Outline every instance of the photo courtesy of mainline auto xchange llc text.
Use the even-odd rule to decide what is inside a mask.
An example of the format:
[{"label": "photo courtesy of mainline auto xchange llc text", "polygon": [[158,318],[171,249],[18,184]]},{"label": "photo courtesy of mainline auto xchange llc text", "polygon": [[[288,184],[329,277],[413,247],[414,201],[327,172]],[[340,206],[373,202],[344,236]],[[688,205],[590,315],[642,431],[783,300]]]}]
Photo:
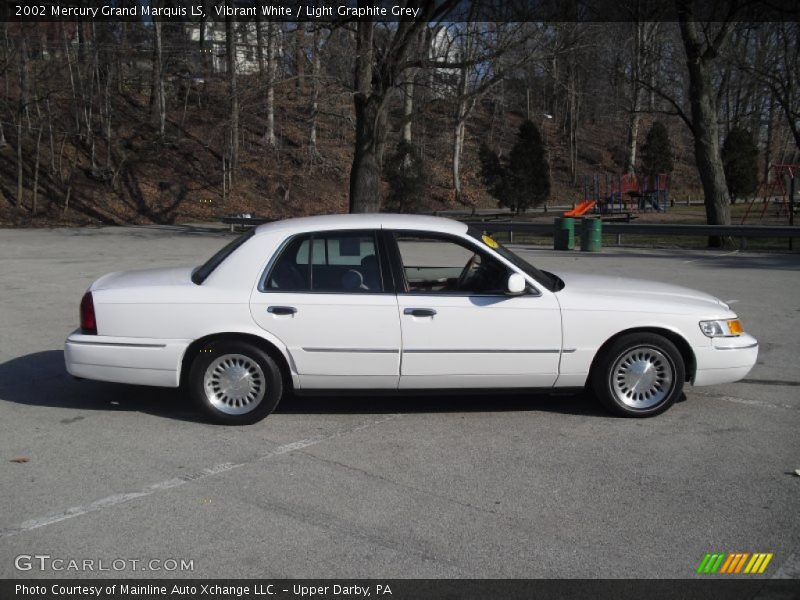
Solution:
[{"label": "photo courtesy of mainline auto xchange llc text", "polygon": [[158,597],[195,597],[202,596],[222,598],[235,598],[265,596],[288,595],[299,598],[329,597],[330,596],[351,598],[393,596],[389,583],[375,583],[371,582],[367,585],[353,585],[335,584],[318,586],[314,585],[275,583],[264,583],[240,585],[234,582],[223,584],[210,584],[188,585],[179,583],[163,584],[140,584],[124,583],[104,585],[57,584],[35,585],[15,584],[14,589],[15,593],[21,596],[44,596],[49,595],[71,597]]},{"label": "photo courtesy of mainline auto xchange llc text", "polygon": [[0,600],[144,600],[172,598],[311,600],[477,600],[694,598],[732,600],[800,598],[800,375],[798,369],[800,150],[800,4],[784,0],[16,0],[0,3],[0,510]]}]

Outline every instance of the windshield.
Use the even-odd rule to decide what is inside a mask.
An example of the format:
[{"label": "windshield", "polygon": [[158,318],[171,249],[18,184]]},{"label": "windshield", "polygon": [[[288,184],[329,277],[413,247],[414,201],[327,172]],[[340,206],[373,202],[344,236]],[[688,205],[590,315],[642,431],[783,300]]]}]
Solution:
[{"label": "windshield", "polygon": [[482,231],[471,226],[468,230],[469,235],[483,244],[491,248],[498,254],[507,260],[547,289],[551,291],[557,291],[563,287],[559,278],[553,274],[542,271],[489,236]]},{"label": "windshield", "polygon": [[216,253],[202,265],[194,270],[191,277],[192,282],[200,286],[207,278],[227,257],[254,235],[255,229],[254,227],[247,232],[231,241]]}]

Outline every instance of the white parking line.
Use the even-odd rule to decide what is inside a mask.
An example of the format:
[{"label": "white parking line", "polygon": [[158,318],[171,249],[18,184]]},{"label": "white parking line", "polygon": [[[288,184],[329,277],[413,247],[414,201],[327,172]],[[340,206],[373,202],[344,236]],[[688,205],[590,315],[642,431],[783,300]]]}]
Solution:
[{"label": "white parking line", "polygon": [[740,253],[739,249],[732,251],[721,254],[719,254],[708,256],[704,256],[697,258],[683,261],[684,264],[698,262],[702,260],[706,260],[725,257]]},{"label": "white parking line", "polygon": [[360,425],[324,435],[320,435],[278,446],[267,453],[241,463],[223,463],[189,474],[152,484],[136,492],[116,494],[99,499],[87,504],[68,508],[53,514],[27,520],[17,526],[0,530],[0,539],[9,537],[32,530],[37,529],[80,516],[98,511],[152,495],[157,492],[181,486],[187,483],[198,481],[239,468],[353,433],[398,418],[401,414],[391,414],[376,420],[369,421]]}]

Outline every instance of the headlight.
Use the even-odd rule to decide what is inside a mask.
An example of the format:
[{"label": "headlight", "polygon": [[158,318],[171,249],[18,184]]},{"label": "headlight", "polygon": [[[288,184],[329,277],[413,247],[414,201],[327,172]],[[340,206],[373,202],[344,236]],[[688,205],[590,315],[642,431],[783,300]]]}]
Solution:
[{"label": "headlight", "polygon": [[740,319],[731,319],[729,320],[723,320],[701,321],[699,324],[701,331],[708,337],[731,337],[741,335],[744,331]]}]

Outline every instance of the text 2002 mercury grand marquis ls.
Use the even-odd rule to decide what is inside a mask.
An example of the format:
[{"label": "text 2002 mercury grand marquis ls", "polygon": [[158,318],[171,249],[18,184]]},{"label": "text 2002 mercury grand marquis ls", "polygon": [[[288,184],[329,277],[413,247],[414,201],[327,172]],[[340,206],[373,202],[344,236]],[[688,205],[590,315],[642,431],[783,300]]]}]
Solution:
[{"label": "text 2002 mercury grand marquis ls", "polygon": [[662,283],[601,276],[543,272],[482,233],[456,221],[430,217],[377,214],[323,216],[280,221],[261,226],[236,239],[198,268],[168,268],[112,273],[95,280],[81,302],[81,328],[69,336],[64,347],[67,371],[80,378],[168,387],[186,386],[199,404],[215,421],[233,424],[253,423],[269,414],[288,390],[311,392],[353,389],[380,391],[519,388],[560,391],[575,390],[590,385],[601,402],[615,414],[638,417],[655,415],[672,406],[687,381],[699,386],[735,381],[745,376],[756,362],[758,344],[725,303],[705,293]]}]

